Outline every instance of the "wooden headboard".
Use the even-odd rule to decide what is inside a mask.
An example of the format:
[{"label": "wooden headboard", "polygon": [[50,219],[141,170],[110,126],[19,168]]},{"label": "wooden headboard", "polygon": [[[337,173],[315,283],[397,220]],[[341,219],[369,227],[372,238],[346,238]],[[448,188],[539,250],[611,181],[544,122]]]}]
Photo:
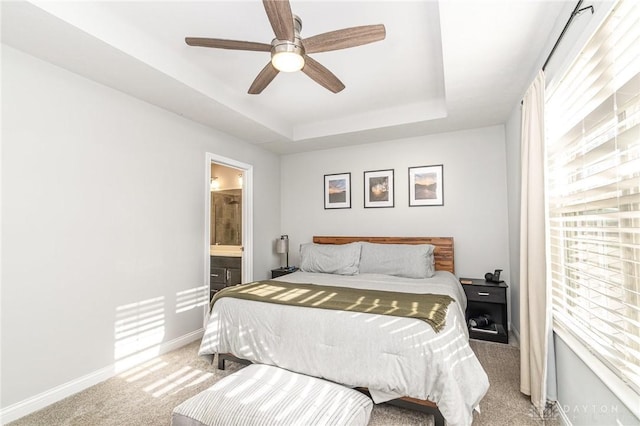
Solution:
[{"label": "wooden headboard", "polygon": [[343,236],[313,236],[313,242],[317,244],[345,244],[353,242],[367,242],[383,244],[430,244],[435,246],[434,256],[435,260],[435,269],[454,273],[454,260],[453,237],[365,237]]}]

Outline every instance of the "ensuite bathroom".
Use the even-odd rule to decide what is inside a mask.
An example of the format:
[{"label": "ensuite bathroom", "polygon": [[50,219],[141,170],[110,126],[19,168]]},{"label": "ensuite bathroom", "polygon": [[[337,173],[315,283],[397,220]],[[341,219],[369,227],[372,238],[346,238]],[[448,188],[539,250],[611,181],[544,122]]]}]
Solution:
[{"label": "ensuite bathroom", "polygon": [[211,182],[210,186],[211,198],[211,220],[210,233],[211,255],[229,255],[236,254],[240,256],[242,244],[242,171],[237,169],[212,163],[211,170]]}]

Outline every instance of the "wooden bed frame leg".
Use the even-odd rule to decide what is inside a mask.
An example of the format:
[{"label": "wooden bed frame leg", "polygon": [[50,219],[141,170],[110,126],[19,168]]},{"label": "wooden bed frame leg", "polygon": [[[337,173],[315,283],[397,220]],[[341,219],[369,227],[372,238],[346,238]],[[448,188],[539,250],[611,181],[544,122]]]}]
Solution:
[{"label": "wooden bed frame leg", "polygon": [[407,401],[403,399],[396,399],[386,402],[388,404],[400,407],[414,410],[433,415],[434,417],[434,426],[445,426],[445,421],[439,409],[434,405],[425,405]]},{"label": "wooden bed frame leg", "polygon": [[[402,397],[404,398],[395,399],[382,403],[399,407],[434,415],[434,426],[445,426],[445,419],[435,403],[428,401],[407,397]],[[353,388],[371,398],[371,395],[368,389],[360,387]]]},{"label": "wooden bed frame leg", "polygon": [[225,361],[227,360],[231,361],[236,362],[243,365],[248,365],[252,364],[252,362],[241,358],[235,357],[234,355],[227,353],[222,353],[224,354],[217,353],[218,359],[218,369],[221,370],[225,370]]},{"label": "wooden bed frame leg", "polygon": [[433,412],[434,418],[434,422],[435,426],[445,426],[445,422],[444,418],[440,412],[439,410],[434,410],[434,414]]}]

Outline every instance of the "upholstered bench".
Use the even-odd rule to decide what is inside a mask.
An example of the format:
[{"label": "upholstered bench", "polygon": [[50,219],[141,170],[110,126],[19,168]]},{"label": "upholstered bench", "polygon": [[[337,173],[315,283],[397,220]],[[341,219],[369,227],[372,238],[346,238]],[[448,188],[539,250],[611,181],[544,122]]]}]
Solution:
[{"label": "upholstered bench", "polygon": [[369,398],[358,391],[324,380],[295,373],[272,366],[252,364],[220,380],[210,388],[183,402],[172,411],[172,426],[256,425],[368,425],[373,404]]}]

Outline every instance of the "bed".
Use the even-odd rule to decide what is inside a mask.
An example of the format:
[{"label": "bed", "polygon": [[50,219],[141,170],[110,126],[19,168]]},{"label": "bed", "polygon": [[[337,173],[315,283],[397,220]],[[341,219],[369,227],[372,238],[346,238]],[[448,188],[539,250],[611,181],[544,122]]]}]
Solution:
[{"label": "bed", "polygon": [[[356,312],[277,304],[225,297],[214,302],[198,353],[203,356],[218,354],[219,360],[228,357],[269,365],[367,390],[376,403],[388,402],[436,409],[436,423],[445,419],[449,425],[471,425],[475,409],[489,387],[487,376],[468,344],[468,333],[465,321],[466,297],[454,273],[453,238],[329,237],[313,237],[313,244],[302,245],[301,270],[262,284],[277,287],[279,282],[363,289],[367,291],[392,291],[399,295],[430,293],[449,296],[453,300],[444,310],[444,324],[440,330],[420,319],[367,312]],[[431,258],[427,257],[426,276],[421,261],[424,247],[431,251]],[[354,258],[356,246],[358,259],[355,266],[348,260]]]}]

